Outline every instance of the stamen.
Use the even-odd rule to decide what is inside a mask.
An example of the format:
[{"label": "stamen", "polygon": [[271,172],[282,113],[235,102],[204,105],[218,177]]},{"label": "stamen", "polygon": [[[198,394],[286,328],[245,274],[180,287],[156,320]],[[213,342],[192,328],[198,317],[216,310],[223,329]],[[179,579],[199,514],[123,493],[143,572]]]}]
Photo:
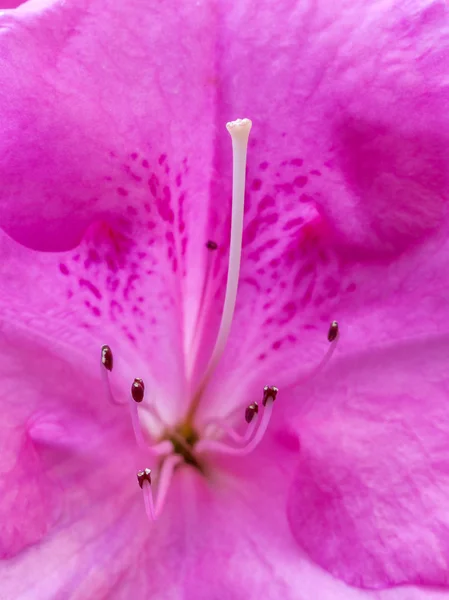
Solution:
[{"label": "stamen", "polygon": [[138,414],[137,404],[143,401],[144,395],[144,385],[143,381],[139,378],[135,378],[132,384],[131,389],[130,407],[131,419],[134,432],[138,446],[142,448],[146,446],[140,421]]},{"label": "stamen", "polygon": [[226,291],[221,322],[214,348],[196,397],[200,395],[221,357],[230,332],[236,301],[240,269],[243,229],[244,203],[246,170],[247,150],[249,135],[252,123],[249,119],[239,119],[226,125],[232,139],[233,159],[233,178],[232,201],[231,235],[229,257],[229,264],[227,278]]},{"label": "stamen", "polygon": [[[249,454],[259,445],[269,426],[275,399],[277,394],[277,388],[266,386],[264,390],[262,415],[257,421],[257,425],[251,439],[242,447],[232,447],[223,442],[215,440],[200,440],[195,447],[198,452],[205,451],[216,452],[227,455],[242,456]],[[272,390],[276,390],[274,394]],[[268,387],[268,392],[266,391]]]},{"label": "stamen", "polygon": [[112,371],[113,365],[113,356],[111,348],[107,345],[103,345],[101,349],[101,361],[103,365],[108,371]]},{"label": "stamen", "polygon": [[252,437],[257,427],[257,423],[258,419],[253,418],[259,414],[258,402],[254,402],[245,409],[245,420],[248,426],[244,434],[242,435],[236,432],[232,427],[228,425],[225,419],[217,419],[209,420],[205,425],[205,432],[210,426],[214,426],[219,429],[220,429],[231,439],[238,444],[241,445],[248,443]]},{"label": "stamen", "polygon": [[148,481],[148,482],[151,486],[151,469],[147,468],[143,470],[138,472],[137,475],[138,482],[141,488],[143,488],[143,485],[144,481]]},{"label": "stamen", "polygon": [[329,328],[328,335],[328,342],[332,342],[337,338],[338,334],[338,323],[337,321],[333,321],[330,326]]},{"label": "stamen", "polygon": [[258,414],[258,403],[254,402],[247,407],[245,411],[245,419],[248,424],[250,424],[254,417],[254,416]]},{"label": "stamen", "polygon": [[201,341],[201,333],[204,328],[205,313],[202,309],[205,303],[207,295],[209,291],[211,283],[211,275],[215,257],[215,251],[218,247],[216,241],[208,240],[205,245],[205,246],[209,251],[206,263],[206,270],[204,276],[198,312],[196,316],[196,322],[192,341],[189,346],[189,350],[186,357],[186,371],[188,378],[190,378],[195,365]]},{"label": "stamen", "polygon": [[[146,443],[144,437],[138,414],[137,404],[143,401],[145,388],[143,380],[139,378],[135,378],[131,387],[131,392],[130,407],[132,424],[137,443],[141,448],[145,448],[151,452],[154,456],[163,456],[171,453],[173,449],[171,442],[167,440],[162,441],[156,444]],[[111,348],[107,345],[103,345],[101,349],[101,376],[105,384],[108,397],[113,404],[119,405],[123,405],[123,403],[118,402],[113,395],[109,378],[109,374],[112,370],[113,364],[113,356]],[[161,429],[166,429],[163,420],[154,406],[145,407],[148,412],[159,422]]]},{"label": "stamen", "polygon": [[[340,337],[339,327],[337,321],[333,321],[330,325],[327,336],[327,338],[330,343],[328,348],[325,354],[319,363],[309,371],[303,374],[297,379],[289,385],[286,389],[294,388],[301,384],[311,381],[313,379],[323,371],[331,359],[337,347]],[[310,404],[307,400],[303,402],[302,410],[307,411]]]},{"label": "stamen", "polygon": [[133,400],[137,403],[141,403],[143,401],[145,388],[143,380],[140,378],[135,378],[132,384],[131,388],[131,392]]},{"label": "stamen", "polygon": [[101,349],[101,361],[100,365],[101,377],[104,383],[106,389],[106,393],[111,403],[116,405],[120,405],[123,403],[118,402],[113,395],[109,377],[109,373],[112,371],[113,365],[113,356],[111,348],[107,345],[103,345]]},{"label": "stamen", "polygon": [[143,491],[145,510],[149,520],[154,522],[159,516],[163,509],[175,467],[181,462],[182,457],[178,455],[171,455],[163,461],[158,480],[157,495],[156,504],[153,498],[151,476],[151,470],[147,469],[140,471],[137,475],[138,482]]},{"label": "stamen", "polygon": [[266,406],[268,400],[271,399],[275,401],[277,396],[278,390],[278,388],[274,386],[265,386],[263,392],[263,401],[262,399],[263,406]]},{"label": "stamen", "polygon": [[[132,384],[131,388],[130,409],[132,425],[137,443],[140,448],[145,448],[155,455],[159,456],[169,454],[173,451],[173,446],[170,441],[165,440],[153,445],[146,442],[144,436],[139,417],[138,410],[138,405],[143,401],[145,388],[143,380],[140,378],[135,378]],[[150,407],[147,408],[155,417],[160,419],[157,412]]]},{"label": "stamen", "polygon": [[339,327],[337,321],[333,321],[330,325],[328,332],[327,338],[330,343],[329,348],[320,362],[304,379],[309,380],[312,378],[317,376],[326,366],[332,357],[336,349],[339,339]]}]

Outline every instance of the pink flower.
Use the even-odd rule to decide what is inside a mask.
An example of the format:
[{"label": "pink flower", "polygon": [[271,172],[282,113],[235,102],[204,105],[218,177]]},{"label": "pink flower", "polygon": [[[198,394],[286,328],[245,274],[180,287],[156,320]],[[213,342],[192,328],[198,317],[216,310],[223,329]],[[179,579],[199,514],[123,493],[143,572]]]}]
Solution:
[{"label": "pink flower", "polygon": [[[199,3],[31,0],[1,17],[0,147],[2,176],[1,223],[8,235],[1,234],[0,338],[2,361],[0,452],[0,596],[6,598],[117,598],[391,600],[447,598],[448,568],[448,299],[447,137],[449,12],[445,1],[347,1]],[[244,147],[238,148],[230,265],[231,285],[227,285],[231,204],[231,148],[223,123],[238,116],[250,116],[254,123],[249,145],[242,257],[236,306],[232,311],[241,238],[239,231]],[[112,399],[99,349],[105,341],[113,349]],[[326,340],[329,322],[339,320],[339,345]],[[158,510],[165,503],[155,524],[146,519],[144,505],[151,514],[150,488]],[[253,444],[260,441],[251,454],[228,454],[226,448]],[[280,388],[275,404],[263,391],[266,384]],[[240,428],[245,440],[237,443],[227,428]],[[151,489],[145,470],[136,481],[136,470],[153,468]]]}]

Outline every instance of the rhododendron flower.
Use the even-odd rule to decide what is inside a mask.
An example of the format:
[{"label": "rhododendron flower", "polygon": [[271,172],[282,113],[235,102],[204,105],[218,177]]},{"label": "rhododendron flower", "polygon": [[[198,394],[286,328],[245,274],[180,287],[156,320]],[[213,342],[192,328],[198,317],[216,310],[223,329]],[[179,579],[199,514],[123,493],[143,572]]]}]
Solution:
[{"label": "rhododendron flower", "polygon": [[448,401],[448,157],[447,142],[449,10],[444,0],[321,1],[156,3],[149,0],[32,0],[1,14],[0,105],[2,192],[0,199],[1,260],[0,591],[1,598],[368,599],[428,599],[448,597],[449,406]]}]

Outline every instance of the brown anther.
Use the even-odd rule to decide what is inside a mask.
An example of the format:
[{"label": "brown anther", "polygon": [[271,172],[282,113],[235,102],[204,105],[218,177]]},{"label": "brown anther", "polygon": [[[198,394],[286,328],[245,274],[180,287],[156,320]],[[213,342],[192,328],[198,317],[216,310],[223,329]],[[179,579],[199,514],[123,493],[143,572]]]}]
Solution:
[{"label": "brown anther", "polygon": [[142,489],[144,481],[148,481],[148,482],[151,486],[151,469],[147,468],[143,470],[138,472],[137,475],[137,479],[139,484]]},{"label": "brown anther", "polygon": [[112,371],[113,365],[113,356],[111,348],[107,345],[103,345],[101,349],[101,361],[103,365],[108,371]]},{"label": "brown anther", "polygon": [[339,330],[338,323],[337,321],[333,321],[330,326],[329,328],[328,335],[328,340],[329,342],[333,342],[337,337]]},{"label": "brown anther", "polygon": [[218,246],[217,243],[211,240],[209,240],[206,244],[207,249],[212,250],[217,250]]},{"label": "brown anther", "polygon": [[247,407],[245,411],[245,419],[248,424],[253,420],[254,416],[258,414],[258,403],[254,402]]},{"label": "brown anther", "polygon": [[142,402],[144,398],[144,394],[145,388],[143,380],[140,378],[135,378],[132,384],[131,388],[131,392],[133,400],[138,403]]},{"label": "brown anther", "polygon": [[271,399],[275,402],[278,391],[278,388],[274,386],[265,386],[263,392],[263,406],[267,406],[266,405],[269,399]]}]

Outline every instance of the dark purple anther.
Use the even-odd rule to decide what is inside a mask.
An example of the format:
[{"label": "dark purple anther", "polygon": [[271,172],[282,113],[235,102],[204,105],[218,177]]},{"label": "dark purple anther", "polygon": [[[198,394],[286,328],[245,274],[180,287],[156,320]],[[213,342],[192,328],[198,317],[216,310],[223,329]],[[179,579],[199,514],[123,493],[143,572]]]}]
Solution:
[{"label": "dark purple anther", "polygon": [[113,365],[113,356],[111,348],[107,345],[103,345],[101,349],[101,361],[103,365],[108,371],[112,371]]},{"label": "dark purple anther", "polygon": [[140,378],[135,378],[133,382],[131,387],[131,391],[132,397],[135,402],[139,403],[143,401],[145,388],[143,380]]},{"label": "dark purple anther", "polygon": [[254,402],[247,407],[245,411],[245,419],[248,424],[253,420],[254,416],[258,414],[258,403]]},{"label": "dark purple anther", "polygon": [[211,240],[210,240],[206,243],[206,247],[210,250],[217,250],[218,246],[217,243]]},{"label": "dark purple anther", "polygon": [[329,342],[333,342],[337,337],[339,329],[337,321],[333,321],[330,326],[329,328],[328,335],[328,340]]},{"label": "dark purple anther", "polygon": [[278,388],[274,386],[265,386],[263,392],[263,406],[267,406],[266,405],[269,399],[271,399],[275,402],[278,391]]},{"label": "dark purple anther", "polygon": [[137,475],[137,479],[139,484],[142,489],[144,481],[147,481],[151,486],[151,469],[147,468],[143,470],[138,472]]}]

